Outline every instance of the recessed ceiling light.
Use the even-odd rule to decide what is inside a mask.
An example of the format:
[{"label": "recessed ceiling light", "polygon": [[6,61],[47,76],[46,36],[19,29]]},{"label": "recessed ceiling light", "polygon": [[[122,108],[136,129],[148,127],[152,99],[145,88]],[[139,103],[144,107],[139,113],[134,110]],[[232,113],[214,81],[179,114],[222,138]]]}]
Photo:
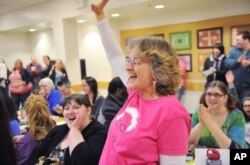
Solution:
[{"label": "recessed ceiling light", "polygon": [[118,13],[114,13],[113,12],[112,17],[119,17],[121,15]]},{"label": "recessed ceiling light", "polygon": [[84,23],[86,21],[84,20],[77,20],[78,23]]},{"label": "recessed ceiling light", "polygon": [[31,29],[33,28],[29,29],[29,32],[35,32],[37,30],[35,29]]},{"label": "recessed ceiling light", "polygon": [[157,9],[161,9],[165,7],[164,5],[155,5],[154,8]]}]

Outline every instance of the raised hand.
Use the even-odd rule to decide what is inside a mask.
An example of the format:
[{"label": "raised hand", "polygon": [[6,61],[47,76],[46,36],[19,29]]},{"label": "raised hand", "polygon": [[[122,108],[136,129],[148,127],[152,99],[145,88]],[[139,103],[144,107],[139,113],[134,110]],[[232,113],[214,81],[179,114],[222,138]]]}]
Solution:
[{"label": "raised hand", "polygon": [[89,112],[86,111],[88,110],[83,110],[79,112],[76,116],[76,118],[73,122],[71,126],[72,127],[73,127],[79,130],[80,131],[86,127],[90,122],[91,120],[89,116],[90,115],[88,115],[85,113],[91,113],[91,111],[89,108]]},{"label": "raised hand", "polygon": [[226,80],[229,85],[233,84],[234,80],[234,76],[231,70],[230,70],[226,72],[225,76]]},{"label": "raised hand", "polygon": [[103,10],[106,5],[107,4],[109,0],[101,0],[99,3],[95,4],[91,4],[91,8],[93,12],[95,12],[96,15],[100,15],[103,14]]}]

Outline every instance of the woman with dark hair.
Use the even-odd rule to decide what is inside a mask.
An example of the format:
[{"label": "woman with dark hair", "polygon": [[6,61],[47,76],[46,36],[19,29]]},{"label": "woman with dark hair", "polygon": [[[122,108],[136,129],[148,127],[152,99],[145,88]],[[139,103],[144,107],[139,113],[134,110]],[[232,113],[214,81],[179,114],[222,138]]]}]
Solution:
[{"label": "woman with dark hair", "polygon": [[45,66],[46,67],[42,68],[42,70],[41,74],[42,78],[48,77],[50,72],[52,68],[52,64],[53,65],[51,60],[49,56],[48,55],[44,55],[42,58],[43,58],[43,62]]},{"label": "woman with dark hair", "polygon": [[12,100],[9,96],[5,96],[4,99],[6,105],[10,120],[11,135],[13,136],[20,135],[21,131],[20,132],[19,119],[17,117],[17,112],[14,104]]},{"label": "woman with dark hair", "polygon": [[2,97],[2,95],[0,92],[0,133],[1,131],[0,140],[1,151],[0,158],[0,164],[2,165],[6,164],[11,165],[16,165],[16,158],[15,154],[14,145],[12,139],[12,137],[10,131],[9,123],[9,119],[7,111],[7,108]]},{"label": "woman with dark hair", "polygon": [[92,113],[97,120],[100,112],[101,106],[104,100],[104,97],[100,95],[99,96],[98,90],[98,86],[97,82],[95,78],[88,76],[90,77],[84,77],[82,80],[82,88],[86,96],[88,97],[93,108],[93,112]]},{"label": "woman with dark hair", "polygon": [[216,44],[213,48],[212,54],[206,59],[204,64],[203,73],[206,77],[207,81],[206,80],[206,85],[211,82],[215,80],[219,80],[226,84],[227,84],[226,78],[225,77],[225,73],[226,73],[228,69],[225,66],[226,54],[225,56],[224,46],[221,44]]},{"label": "woman with dark hair", "polygon": [[204,147],[223,148],[234,148],[230,145],[237,144],[242,148],[249,148],[246,144],[244,139],[245,129],[245,121],[243,113],[238,109],[236,108],[236,104],[235,97],[228,93],[227,86],[223,82],[219,81],[213,81],[208,84],[205,91],[201,96],[199,108],[192,116],[192,129],[191,134],[189,138],[189,144],[200,147]]},{"label": "woman with dark hair", "polygon": [[84,165],[82,164],[91,165],[97,165],[105,142],[107,133],[105,127],[92,117],[91,112],[91,105],[89,100],[87,96],[79,94],[74,94],[65,98],[62,103],[63,110],[63,114],[66,124],[61,125],[54,128],[47,136],[44,140],[37,154],[36,159],[44,155],[48,159],[50,158],[59,161],[60,164],[71,165],[71,164],[78,165]]},{"label": "woman with dark hair", "polygon": [[9,120],[11,133],[12,136],[19,135],[20,135],[20,128],[17,116],[17,113],[15,105],[12,100],[9,96],[5,89],[0,87],[0,94],[3,96],[4,102],[7,108],[7,112],[9,116],[10,122]]}]

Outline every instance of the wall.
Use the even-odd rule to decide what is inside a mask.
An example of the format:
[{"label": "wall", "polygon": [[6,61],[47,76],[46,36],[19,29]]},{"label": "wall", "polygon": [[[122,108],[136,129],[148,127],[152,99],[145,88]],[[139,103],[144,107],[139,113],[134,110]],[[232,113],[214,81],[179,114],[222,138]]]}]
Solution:
[{"label": "wall", "polygon": [[85,59],[86,63],[86,72],[87,76],[91,76],[95,77],[100,81],[108,81],[111,79],[112,75],[112,71],[110,66],[108,62],[100,39],[99,34],[95,25],[96,24],[83,23],[85,24],[79,24],[77,29],[78,33],[79,54],[80,58]]},{"label": "wall", "polygon": [[14,60],[17,59],[21,59],[23,62],[24,66],[26,66],[30,60],[30,52],[31,48],[29,35],[26,33],[20,33],[7,32],[3,33],[0,33],[0,41],[1,45],[0,54],[2,56],[6,63],[9,69],[12,69],[14,65]]},{"label": "wall", "polygon": [[44,30],[46,31],[42,31],[33,33],[28,33],[28,36],[30,36],[30,40],[29,44],[31,45],[31,55],[33,55],[37,57],[37,61],[42,65],[43,65],[42,58],[45,54],[50,56],[52,58],[50,59],[55,59],[55,54],[54,45],[53,34],[52,30]]},{"label": "wall", "polygon": [[231,45],[230,27],[234,25],[239,25],[248,24],[250,23],[245,20],[250,20],[250,14],[245,14],[247,15],[244,15],[229,17],[214,19],[207,20],[194,22],[178,24],[162,26],[147,28],[140,29],[126,30],[121,31],[121,43],[123,47],[124,50],[125,48],[125,41],[127,37],[140,36],[152,34],[155,34],[164,33],[165,37],[166,40],[169,41],[169,34],[175,32],[187,31],[191,31],[192,41],[192,46],[191,50],[187,50],[177,51],[178,54],[189,53],[192,55],[192,72],[188,72],[188,88],[192,90],[202,90],[204,85],[205,79],[205,77],[203,77],[202,72],[198,72],[198,53],[210,53],[212,49],[197,49],[197,41],[196,34],[198,29],[204,29],[216,27],[223,27],[223,43],[225,47],[225,51],[228,53],[230,49]]}]

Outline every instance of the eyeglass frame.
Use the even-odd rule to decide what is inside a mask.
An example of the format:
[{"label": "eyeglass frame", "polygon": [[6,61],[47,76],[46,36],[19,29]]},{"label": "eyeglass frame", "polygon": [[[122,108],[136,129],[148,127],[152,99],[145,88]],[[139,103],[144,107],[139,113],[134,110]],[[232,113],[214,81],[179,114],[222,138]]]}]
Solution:
[{"label": "eyeglass frame", "polygon": [[243,105],[244,108],[250,107],[250,104],[245,104],[247,105]]},{"label": "eyeglass frame", "polygon": [[206,96],[210,98],[213,96],[213,97],[217,99],[223,97],[221,96],[225,96],[225,94],[221,94],[217,92],[214,93],[210,92],[206,92],[205,95]]},{"label": "eyeglass frame", "polygon": [[[132,58],[126,57],[125,61],[126,65],[136,66],[140,65],[144,62],[146,62],[146,60],[140,59],[142,58],[134,57],[130,57]],[[137,61],[138,60],[140,61]]]}]

